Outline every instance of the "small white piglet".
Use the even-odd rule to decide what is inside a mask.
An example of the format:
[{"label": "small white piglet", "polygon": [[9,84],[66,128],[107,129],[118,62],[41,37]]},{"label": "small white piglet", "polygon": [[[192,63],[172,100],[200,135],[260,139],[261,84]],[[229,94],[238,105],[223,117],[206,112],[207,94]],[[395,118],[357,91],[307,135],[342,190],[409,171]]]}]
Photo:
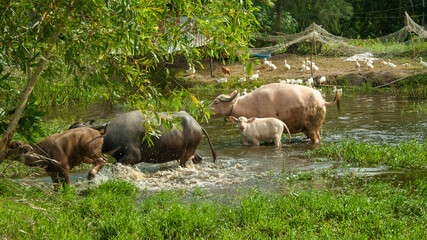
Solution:
[{"label": "small white piglet", "polygon": [[249,119],[245,117],[240,117],[237,119],[236,117],[230,116],[230,120],[234,123],[238,124],[241,134],[243,137],[243,142],[246,146],[250,142],[252,142],[258,146],[260,140],[267,141],[273,140],[276,147],[281,147],[281,136],[285,128],[289,136],[289,143],[291,143],[291,135],[289,130],[286,124],[280,120],[276,118],[257,118],[253,117]]}]

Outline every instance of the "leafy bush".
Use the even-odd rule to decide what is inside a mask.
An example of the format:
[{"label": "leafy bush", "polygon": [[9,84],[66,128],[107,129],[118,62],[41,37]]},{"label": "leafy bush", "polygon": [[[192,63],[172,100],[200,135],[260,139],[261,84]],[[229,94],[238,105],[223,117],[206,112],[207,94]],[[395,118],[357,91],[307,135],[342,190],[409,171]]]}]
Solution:
[{"label": "leafy bush", "polygon": [[[47,113],[42,111],[38,110],[38,106],[29,104],[25,109],[20,119],[18,124],[17,133],[28,141],[31,142],[35,142],[39,138],[44,135],[43,128],[43,124],[42,117]],[[10,117],[12,116],[15,110],[11,110],[6,112],[0,109],[0,135],[4,134],[8,126]]]}]

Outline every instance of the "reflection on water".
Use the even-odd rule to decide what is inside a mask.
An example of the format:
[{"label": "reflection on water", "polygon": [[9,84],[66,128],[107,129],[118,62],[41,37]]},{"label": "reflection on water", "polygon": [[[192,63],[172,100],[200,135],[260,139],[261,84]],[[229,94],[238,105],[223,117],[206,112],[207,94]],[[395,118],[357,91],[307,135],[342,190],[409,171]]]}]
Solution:
[{"label": "reflection on water", "polygon": [[398,143],[404,140],[416,139],[423,142],[426,138],[427,122],[424,115],[415,113],[402,113],[408,110],[410,105],[418,102],[414,101],[410,101],[405,98],[389,94],[379,93],[368,95],[360,95],[352,97],[343,97],[343,108],[341,114],[331,107],[328,108],[327,117],[323,127],[323,137],[325,142],[335,142],[345,138],[354,139],[361,142],[365,141],[383,143]]},{"label": "reflection on water", "polygon": [[[253,146],[244,146],[237,127],[229,121],[223,126],[223,118],[213,120],[202,125],[208,132],[217,152],[218,158],[216,164],[212,163],[211,151],[205,137],[198,149],[198,154],[204,157],[202,165],[191,165],[181,169],[176,162],[164,164],[150,164],[142,163],[135,166],[110,165],[101,170],[96,178],[96,182],[112,178],[124,179],[135,182],[142,189],[152,190],[167,189],[191,189],[197,187],[205,188],[214,191],[233,191],[233,189],[258,186],[266,188],[270,188],[272,183],[265,176],[289,172],[309,171],[323,169],[338,169],[339,174],[353,173],[370,176],[392,176],[398,179],[406,179],[413,174],[402,171],[396,171],[383,167],[366,168],[344,167],[340,163],[318,162],[308,155],[307,151],[316,149],[319,145],[313,144],[302,134],[293,135],[291,145],[284,134],[282,141],[284,145],[279,149],[271,145]],[[343,96],[342,112],[338,113],[335,106],[328,107],[326,120],[322,128],[323,143],[342,141],[344,139],[354,139],[361,142],[389,143],[396,144],[404,140],[416,139],[420,141],[426,141],[427,125],[424,115],[413,113],[402,113],[402,110],[407,110],[411,104],[418,103],[398,96],[381,93],[363,94],[353,96]],[[91,118],[108,119],[119,113],[120,109],[108,107],[107,111],[101,112],[99,106],[87,107],[87,112],[80,117],[81,121]],[[84,179],[87,173],[72,173],[72,181]],[[425,171],[414,176],[422,177],[427,175]],[[330,100],[334,96],[327,96],[326,100]],[[103,116],[97,118],[94,113]]]}]

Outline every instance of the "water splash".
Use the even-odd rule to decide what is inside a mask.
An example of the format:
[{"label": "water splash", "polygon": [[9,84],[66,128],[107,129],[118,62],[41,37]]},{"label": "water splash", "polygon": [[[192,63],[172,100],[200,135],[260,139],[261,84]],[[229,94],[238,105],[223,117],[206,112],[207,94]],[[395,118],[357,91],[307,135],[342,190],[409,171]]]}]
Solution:
[{"label": "water splash", "polygon": [[238,163],[232,164],[223,163],[219,164],[208,163],[194,164],[189,160],[186,167],[181,167],[177,164],[167,164],[168,168],[157,163],[158,171],[153,171],[145,169],[143,164],[138,164],[133,166],[121,165],[123,164],[110,165],[101,170],[94,180],[94,184],[98,184],[109,179],[117,179],[131,181],[142,190],[153,190],[192,189],[197,187],[202,188],[217,188],[220,186],[226,187],[230,185],[245,183],[250,178],[246,172],[247,168]]}]

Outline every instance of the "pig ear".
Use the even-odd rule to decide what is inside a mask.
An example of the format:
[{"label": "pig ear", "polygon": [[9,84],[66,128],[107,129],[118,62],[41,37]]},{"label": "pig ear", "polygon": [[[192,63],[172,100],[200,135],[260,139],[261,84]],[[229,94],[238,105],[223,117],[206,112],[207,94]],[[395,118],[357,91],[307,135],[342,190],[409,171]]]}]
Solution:
[{"label": "pig ear", "polygon": [[252,118],[248,119],[248,123],[251,123],[255,120],[257,119],[254,117],[250,117]]},{"label": "pig ear", "polygon": [[229,119],[234,123],[238,123],[239,120],[233,116],[229,116]]}]

